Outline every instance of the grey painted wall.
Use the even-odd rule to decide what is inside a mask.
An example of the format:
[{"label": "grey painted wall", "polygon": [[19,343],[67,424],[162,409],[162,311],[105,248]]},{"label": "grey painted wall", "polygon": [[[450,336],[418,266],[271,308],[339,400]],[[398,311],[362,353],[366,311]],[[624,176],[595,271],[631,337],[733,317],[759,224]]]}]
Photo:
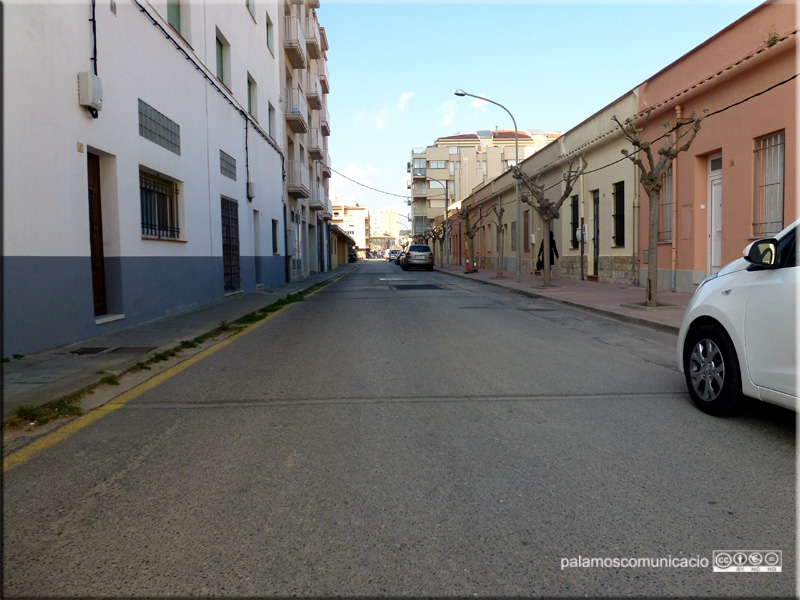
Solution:
[{"label": "grey painted wall", "polygon": [[[168,257],[127,257],[106,259],[106,283],[109,314],[125,314],[123,319],[99,325],[95,324],[90,259],[86,257],[3,257],[3,308],[2,357],[10,357],[13,353],[29,354],[153,320],[224,299],[223,265],[221,257],[180,258]],[[252,257],[241,257],[242,290],[247,293],[256,291],[256,265],[260,262],[261,280],[266,288],[285,282],[284,257],[261,257],[259,261]]]}]

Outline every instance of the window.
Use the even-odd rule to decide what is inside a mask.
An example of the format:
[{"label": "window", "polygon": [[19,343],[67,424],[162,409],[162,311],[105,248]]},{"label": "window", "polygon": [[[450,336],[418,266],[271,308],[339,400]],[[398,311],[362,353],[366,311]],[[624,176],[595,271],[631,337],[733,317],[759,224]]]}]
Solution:
[{"label": "window", "polygon": [[452,161],[448,161],[449,168],[449,172],[450,176],[454,176],[455,172],[455,165],[456,163]]},{"label": "window", "polygon": [[228,87],[230,88],[230,46],[225,38],[218,28],[216,31],[216,74],[218,79]]},{"label": "window", "polygon": [[526,210],[523,214],[523,250],[526,252],[530,251],[530,239],[529,235],[530,227],[530,210]]},{"label": "window", "polygon": [[179,0],[167,0],[167,19],[169,24],[179,33],[181,32],[181,9]]},{"label": "window", "polygon": [[414,176],[422,176],[426,175],[426,162],[424,158],[415,158],[413,168],[414,166],[413,173]]},{"label": "window", "polygon": [[268,13],[266,13],[266,43],[269,50],[274,56],[274,27],[271,19]]},{"label": "window", "polygon": [[245,0],[245,3],[249,11],[253,17],[254,18],[255,18],[254,7],[254,0]]},{"label": "window", "polygon": [[756,140],[754,152],[755,160],[755,188],[753,232],[754,236],[761,237],[772,235],[783,229],[784,173],[784,160],[785,132],[781,132],[761,138]]},{"label": "window", "polygon": [[179,223],[178,188],[177,183],[140,170],[141,231],[143,237],[162,239],[175,240],[179,239],[180,233]]},{"label": "window", "polygon": [[443,169],[447,168],[446,165],[446,161],[429,161],[428,166],[428,168],[433,169]]},{"label": "window", "polygon": [[659,213],[658,242],[672,242],[672,231],[673,226],[672,222],[673,202],[673,182],[672,167],[671,165],[664,175],[663,184],[659,201]]},{"label": "window", "polygon": [[257,119],[257,108],[258,104],[257,97],[257,84],[249,73],[247,75],[247,99],[248,113]]},{"label": "window", "polygon": [[236,165],[236,160],[220,149],[220,170],[221,174],[235,181],[237,180]]},{"label": "window", "polygon": [[517,225],[516,221],[511,223],[511,251],[514,252],[517,250]]},{"label": "window", "polygon": [[276,114],[274,106],[268,102],[268,114],[269,112],[268,121],[268,134],[274,139],[277,133],[276,130]]},{"label": "window", "polygon": [[625,246],[625,205],[624,182],[619,182],[614,184],[614,212],[613,216],[614,228],[614,233],[613,237],[615,246]]},{"label": "window", "polygon": [[138,100],[139,118],[139,135],[149,140],[180,156],[180,126],[176,123],[140,99]]},{"label": "window", "polygon": [[578,231],[580,227],[579,206],[579,195],[571,196],[571,228],[572,232],[571,239],[571,248],[576,250],[579,246]]},{"label": "window", "polygon": [[277,255],[279,252],[278,235],[279,237],[279,221],[272,219],[272,246],[273,254]]},{"label": "window", "polygon": [[461,148],[459,147],[449,147],[449,154],[460,154],[461,152]]}]

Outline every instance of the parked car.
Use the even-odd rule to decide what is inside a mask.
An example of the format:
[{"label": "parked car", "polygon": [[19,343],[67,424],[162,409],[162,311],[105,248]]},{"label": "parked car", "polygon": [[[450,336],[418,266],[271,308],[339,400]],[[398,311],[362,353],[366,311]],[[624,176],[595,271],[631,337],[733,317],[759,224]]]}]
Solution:
[{"label": "parked car", "polygon": [[390,262],[394,262],[397,258],[401,251],[402,250],[396,249],[391,249],[387,252],[389,252],[388,258],[387,258]]},{"label": "parked car", "polygon": [[411,244],[408,249],[401,264],[402,268],[405,270],[412,268],[423,268],[427,270],[432,270],[434,265],[434,256],[430,246],[419,244]]},{"label": "parked car", "polygon": [[391,255],[391,250],[387,248],[383,252],[383,258],[387,260],[389,260]]},{"label": "parked car", "polygon": [[358,261],[357,253],[355,252],[348,252],[348,261],[349,263],[353,263]]},{"label": "parked car", "polygon": [[757,240],[745,248],[743,257],[729,264],[700,284],[688,306],[679,334],[678,345],[679,368],[684,374],[689,392],[696,406],[707,413],[723,416],[741,411],[746,396],[797,410],[798,394],[796,341],[798,264],[796,237],[800,219],[771,238]]},{"label": "parked car", "polygon": [[394,261],[396,265],[400,265],[402,264],[402,260],[404,256],[405,252],[404,250],[400,250],[396,256]]}]

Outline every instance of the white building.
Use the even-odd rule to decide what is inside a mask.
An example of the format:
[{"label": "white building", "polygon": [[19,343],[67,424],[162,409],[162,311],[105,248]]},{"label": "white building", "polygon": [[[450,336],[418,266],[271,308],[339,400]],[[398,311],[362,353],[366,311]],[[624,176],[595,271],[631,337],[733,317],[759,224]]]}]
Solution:
[{"label": "white building", "polygon": [[[306,4],[251,0],[235,4],[173,0],[145,2],[85,2],[67,3],[7,3],[4,7],[4,97],[3,332],[4,354],[28,353],[104,333],[222,299],[226,293],[247,292],[330,267],[325,258],[324,220],[326,195],[309,182],[307,199],[292,196],[289,183],[295,159],[322,178],[322,168],[308,160],[310,144],[288,132],[289,79],[284,65],[288,51],[284,33],[290,21],[285,13],[294,7],[299,18],[316,17]],[[313,113],[305,113],[306,122],[316,123]]]}]

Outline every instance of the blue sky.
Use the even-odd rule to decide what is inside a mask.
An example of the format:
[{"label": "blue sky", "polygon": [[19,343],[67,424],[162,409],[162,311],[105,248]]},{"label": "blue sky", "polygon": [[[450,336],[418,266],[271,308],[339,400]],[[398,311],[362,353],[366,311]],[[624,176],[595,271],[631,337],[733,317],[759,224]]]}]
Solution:
[{"label": "blue sky", "polygon": [[520,129],[567,131],[760,4],[752,1],[688,3],[619,2],[454,2],[376,2],[323,0],[317,14],[329,40],[328,63],[331,91],[328,97],[331,128],[329,147],[332,169],[364,184],[401,197],[371,191],[334,173],[330,186],[332,201],[335,194],[348,204],[356,202],[374,212],[395,207],[402,216],[409,212],[406,166],[413,148],[431,144],[437,137],[497,127],[512,129],[511,118],[500,107],[453,95],[457,88],[504,104],[514,116]]}]

